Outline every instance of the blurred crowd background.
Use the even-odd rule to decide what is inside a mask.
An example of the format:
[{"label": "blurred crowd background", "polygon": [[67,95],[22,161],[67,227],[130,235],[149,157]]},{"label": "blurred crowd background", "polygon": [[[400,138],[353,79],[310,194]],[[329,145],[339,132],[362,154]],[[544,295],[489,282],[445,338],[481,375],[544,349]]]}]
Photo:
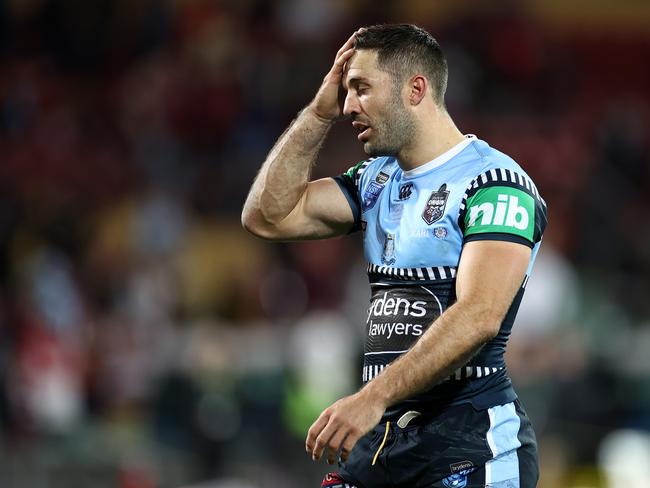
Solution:
[{"label": "blurred crowd background", "polygon": [[[247,191],[266,153],[293,117],[312,97],[341,43],[359,26],[383,22],[414,22],[432,31],[450,58],[448,108],[464,133],[474,133],[521,162],[550,204],[549,227],[509,348],[509,370],[538,431],[544,488],[650,487],[650,114],[650,5],[646,0],[408,1],[362,0],[0,0],[0,487],[84,487],[151,488],[179,487],[246,488],[318,486],[328,466],[312,463],[304,452],[304,432],[324,406],[359,387],[363,319],[369,296],[359,235],[322,242],[270,245],[243,232],[238,217]],[[339,174],[364,156],[348,123],[332,131],[316,170],[316,176]]]}]

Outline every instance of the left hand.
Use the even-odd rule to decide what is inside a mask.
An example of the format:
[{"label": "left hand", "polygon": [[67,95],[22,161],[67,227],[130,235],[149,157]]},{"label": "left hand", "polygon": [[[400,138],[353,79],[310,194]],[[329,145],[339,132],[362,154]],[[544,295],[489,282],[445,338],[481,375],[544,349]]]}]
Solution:
[{"label": "left hand", "polygon": [[319,417],[310,427],[306,440],[306,451],[311,454],[314,461],[321,458],[326,447],[328,451],[327,460],[329,464],[334,464],[337,460],[337,455],[340,449],[340,457],[342,461],[346,460],[357,441],[364,435],[377,425],[386,409],[386,405],[370,394],[369,389],[365,388],[357,393],[339,400],[323,411]]}]

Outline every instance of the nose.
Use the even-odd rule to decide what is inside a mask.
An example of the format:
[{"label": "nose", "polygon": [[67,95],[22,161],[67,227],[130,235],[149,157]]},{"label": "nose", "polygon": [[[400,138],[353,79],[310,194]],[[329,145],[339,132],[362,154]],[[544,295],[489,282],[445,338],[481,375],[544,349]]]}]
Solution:
[{"label": "nose", "polygon": [[358,101],[358,99],[353,90],[348,90],[346,93],[343,110],[344,115],[349,116],[360,113],[360,107]]}]

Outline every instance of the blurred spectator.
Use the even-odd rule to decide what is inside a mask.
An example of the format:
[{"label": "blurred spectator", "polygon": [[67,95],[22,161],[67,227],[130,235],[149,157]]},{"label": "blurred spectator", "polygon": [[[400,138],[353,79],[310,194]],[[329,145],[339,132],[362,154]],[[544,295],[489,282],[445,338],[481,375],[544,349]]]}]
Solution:
[{"label": "blurred spectator", "polygon": [[[542,487],[601,486],[644,486],[642,473],[628,480],[629,461],[642,470],[650,424],[650,306],[646,297],[650,274],[650,232],[645,225],[650,181],[648,5],[607,1],[583,10],[565,2],[372,2],[365,0],[147,0],[83,1],[33,0],[0,2],[0,416],[0,485],[27,487],[307,486],[327,470],[302,455],[304,430],[323,404],[356,388],[358,351],[368,293],[358,238],[285,245],[258,242],[240,230],[239,214],[246,190],[274,140],[316,90],[341,39],[362,23],[409,20],[430,28],[450,57],[449,107],[465,132],[472,132],[514,156],[537,181],[550,209],[549,228],[508,351],[511,374],[538,430],[542,456]],[[319,177],[340,173],[365,156],[344,123],[332,131],[314,173]]]}]

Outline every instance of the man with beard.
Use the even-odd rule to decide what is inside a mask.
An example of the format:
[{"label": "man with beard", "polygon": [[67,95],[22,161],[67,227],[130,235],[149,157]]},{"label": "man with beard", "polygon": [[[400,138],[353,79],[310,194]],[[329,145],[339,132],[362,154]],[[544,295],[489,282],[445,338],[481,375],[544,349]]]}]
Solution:
[{"label": "man with beard", "polygon": [[[362,387],[357,393],[339,400],[321,413],[308,432],[305,449],[316,460],[325,455],[329,463],[339,462],[339,472],[327,474],[322,487],[535,487],[538,476],[536,438],[505,371],[504,350],[546,223],[546,206],[532,181],[517,163],[475,136],[462,135],[447,112],[444,102],[448,67],[440,46],[430,34],[414,25],[382,25],[360,29],[341,47],[317,94],[277,142],[264,163],[250,191],[241,218],[246,230],[266,239],[287,240],[326,238],[362,229],[372,296],[367,318]],[[332,124],[348,116],[370,158],[337,177],[310,181],[311,167]],[[341,107],[339,95],[341,87],[346,93]]]}]

